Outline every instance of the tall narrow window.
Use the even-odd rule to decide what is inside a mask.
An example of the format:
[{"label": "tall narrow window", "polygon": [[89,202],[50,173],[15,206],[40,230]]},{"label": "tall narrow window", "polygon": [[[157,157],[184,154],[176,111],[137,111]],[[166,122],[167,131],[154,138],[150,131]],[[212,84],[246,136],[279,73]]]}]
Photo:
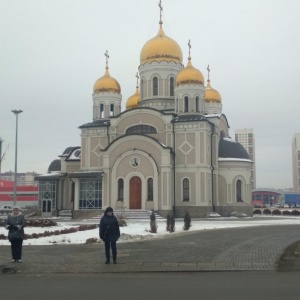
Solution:
[{"label": "tall narrow window", "polygon": [[104,104],[100,104],[100,118],[104,118]]},{"label": "tall narrow window", "polygon": [[178,112],[178,98],[176,98],[176,112]]},{"label": "tall narrow window", "polygon": [[124,181],[121,177],[118,181],[118,200],[123,200],[124,198]]},{"label": "tall narrow window", "polygon": [[190,200],[189,195],[190,190],[189,183],[189,179],[185,178],[183,181],[183,187],[182,185],[183,191],[183,201],[188,201]]},{"label": "tall narrow window", "polygon": [[110,116],[114,116],[114,104],[110,104]]},{"label": "tall narrow window", "polygon": [[144,81],[145,80],[141,79],[140,86],[140,99],[143,99],[144,97]]},{"label": "tall narrow window", "polygon": [[188,112],[189,110],[189,99],[186,95],[184,98],[184,112]]},{"label": "tall narrow window", "polygon": [[151,178],[149,178],[147,182],[147,196],[148,194],[147,200],[149,201],[153,201],[153,179]]},{"label": "tall narrow window", "polygon": [[159,78],[155,77],[153,79],[153,96],[158,96],[158,79]]},{"label": "tall narrow window", "polygon": [[170,80],[170,96],[174,96],[174,77],[171,77]]},{"label": "tall narrow window", "polygon": [[195,108],[197,113],[198,112],[200,111],[199,108],[199,98],[197,95],[195,102],[196,100],[195,106],[196,104],[196,108]]},{"label": "tall narrow window", "polygon": [[236,198],[237,202],[243,202],[242,197],[242,184],[241,180],[237,180],[236,185]]}]

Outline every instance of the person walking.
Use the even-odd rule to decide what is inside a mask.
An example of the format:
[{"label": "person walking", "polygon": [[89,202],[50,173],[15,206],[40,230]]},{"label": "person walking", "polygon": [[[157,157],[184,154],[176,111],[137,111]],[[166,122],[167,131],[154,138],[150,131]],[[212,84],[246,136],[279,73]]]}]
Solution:
[{"label": "person walking", "polygon": [[22,262],[22,247],[24,236],[24,228],[26,224],[26,221],[24,216],[20,211],[19,207],[15,206],[14,205],[12,212],[7,218],[5,221],[5,228],[8,229],[8,238],[11,244],[12,263],[13,262]]},{"label": "person walking", "polygon": [[110,247],[112,251],[113,263],[116,264],[117,262],[117,251],[116,242],[119,238],[120,236],[120,232],[119,225],[117,219],[114,215],[113,213],[113,209],[111,207],[107,207],[103,216],[101,219],[99,227],[99,231],[100,239],[104,240],[105,246],[105,251],[106,259],[105,264],[109,264],[110,262]]}]

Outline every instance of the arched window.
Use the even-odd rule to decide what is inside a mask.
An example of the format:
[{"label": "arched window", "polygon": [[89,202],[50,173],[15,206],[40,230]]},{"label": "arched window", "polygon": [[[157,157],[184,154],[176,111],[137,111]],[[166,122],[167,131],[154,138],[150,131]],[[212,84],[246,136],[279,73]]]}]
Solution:
[{"label": "arched window", "polygon": [[183,181],[182,189],[183,191],[183,201],[188,201],[190,200],[189,195],[190,190],[189,183],[189,179],[187,178],[186,177]]},{"label": "arched window", "polygon": [[188,112],[189,110],[189,99],[186,95],[184,98],[184,112]]},{"label": "arched window", "polygon": [[100,118],[104,118],[104,104],[100,104]]},{"label": "arched window", "polygon": [[158,79],[159,78],[155,77],[153,79],[153,96],[158,96]]},{"label": "arched window", "polygon": [[143,99],[144,97],[144,81],[145,80],[141,79],[140,86],[140,97],[141,95],[140,99]]},{"label": "arched window", "polygon": [[239,202],[243,202],[242,197],[242,182],[241,180],[237,180],[236,185],[236,201]]},{"label": "arched window", "polygon": [[114,104],[110,104],[110,116],[114,116]]},{"label": "arched window", "polygon": [[123,200],[124,198],[124,181],[121,177],[118,181],[118,200]]},{"label": "arched window", "polygon": [[196,112],[199,112],[200,111],[199,106],[199,97],[197,96],[195,101],[196,103],[195,102],[196,107],[195,110],[196,108]]},{"label": "arched window", "polygon": [[170,80],[170,96],[174,96],[174,77],[171,77]]},{"label": "arched window", "polygon": [[157,133],[157,131],[153,126],[145,125],[136,125],[127,129],[126,134],[144,134]]},{"label": "arched window", "polygon": [[149,201],[153,201],[153,179],[151,178],[150,177],[147,181],[147,200]]}]

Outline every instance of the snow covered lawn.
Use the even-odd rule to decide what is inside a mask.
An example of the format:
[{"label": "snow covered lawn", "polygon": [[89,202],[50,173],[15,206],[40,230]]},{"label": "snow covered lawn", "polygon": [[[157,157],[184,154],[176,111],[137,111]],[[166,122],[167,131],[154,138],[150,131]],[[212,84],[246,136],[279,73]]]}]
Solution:
[{"label": "snow covered lawn", "polygon": [[[233,217],[227,218],[205,219],[192,220],[192,226],[189,231],[206,230],[211,230],[225,228],[259,226],[300,224],[300,217],[283,217],[271,216],[267,217],[256,216],[252,218],[241,218],[241,219]],[[170,233],[166,231],[166,220],[157,220],[158,229],[156,234],[150,233],[150,220],[127,220],[127,226],[123,227],[120,227],[121,235],[119,242],[125,242],[157,238],[166,235],[175,234],[184,232],[182,219],[176,219],[175,228],[175,233]],[[65,244],[84,244],[88,238],[94,238],[99,239],[99,229],[97,228],[91,230],[83,231],[55,236],[43,237],[36,239],[32,239],[24,240],[24,245],[42,245]],[[76,221],[67,221],[65,222],[57,221],[57,226],[40,228],[42,227],[25,227],[25,234],[42,233],[45,231],[53,231],[67,228],[76,227],[83,224],[94,224],[98,222],[94,220],[80,220]],[[9,240],[0,240],[0,245],[10,245]],[[4,227],[0,227],[0,234],[5,234],[7,237],[7,231]]]}]

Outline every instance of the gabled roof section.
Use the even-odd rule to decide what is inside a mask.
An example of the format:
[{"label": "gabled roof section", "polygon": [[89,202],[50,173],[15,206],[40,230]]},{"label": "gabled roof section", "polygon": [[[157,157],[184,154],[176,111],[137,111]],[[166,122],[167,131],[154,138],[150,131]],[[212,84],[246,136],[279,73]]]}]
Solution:
[{"label": "gabled roof section", "polygon": [[88,123],[86,123],[78,127],[79,128],[81,129],[84,128],[101,127],[105,127],[110,125],[110,121],[106,119],[102,119],[100,120],[96,120],[92,122]]},{"label": "gabled roof section", "polygon": [[186,114],[184,115],[180,115],[176,116],[173,120],[173,122],[186,122],[203,121],[207,121],[206,117],[204,115],[196,114]]},{"label": "gabled roof section", "polygon": [[107,151],[113,144],[121,139],[128,138],[126,137],[138,136],[145,137],[150,139],[154,141],[158,144],[163,148],[166,149],[170,149],[171,152],[172,150],[172,148],[163,144],[162,142],[155,138],[151,136],[149,136],[145,134],[130,134],[126,135],[123,135],[115,139],[105,148],[100,150],[101,151]]}]

